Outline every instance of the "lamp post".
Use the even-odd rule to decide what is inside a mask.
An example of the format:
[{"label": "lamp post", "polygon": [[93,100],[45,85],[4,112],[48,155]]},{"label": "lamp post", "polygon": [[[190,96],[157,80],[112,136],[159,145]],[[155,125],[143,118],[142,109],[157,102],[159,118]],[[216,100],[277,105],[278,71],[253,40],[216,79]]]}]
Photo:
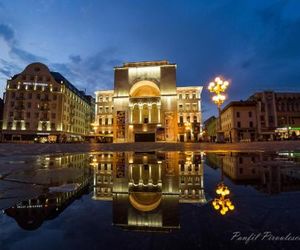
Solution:
[{"label": "lamp post", "polygon": [[226,98],[225,93],[225,92],[229,85],[229,82],[226,80],[222,79],[222,77],[216,77],[214,81],[209,83],[208,90],[215,95],[212,96],[212,101],[217,105],[218,109],[218,113],[219,117],[218,118],[217,137],[217,142],[223,142],[223,136],[221,136],[222,131],[221,122],[221,106],[224,102]]}]

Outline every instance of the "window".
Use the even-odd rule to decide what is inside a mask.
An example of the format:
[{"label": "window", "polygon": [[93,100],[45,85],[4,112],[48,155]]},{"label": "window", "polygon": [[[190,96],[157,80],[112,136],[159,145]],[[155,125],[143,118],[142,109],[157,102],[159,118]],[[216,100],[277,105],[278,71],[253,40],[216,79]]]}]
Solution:
[{"label": "window", "polygon": [[194,123],[197,123],[197,116],[194,116],[193,119]]},{"label": "window", "polygon": [[11,101],[11,107],[14,107],[14,103],[15,102]]},{"label": "window", "polygon": [[51,123],[51,130],[55,130],[55,123]]},{"label": "window", "polygon": [[189,99],[189,94],[185,94],[185,99]]},{"label": "window", "polygon": [[56,114],[54,113],[52,113],[51,116],[52,119],[55,119],[56,118]]},{"label": "window", "polygon": [[109,111],[109,107],[107,105],[105,108],[105,112],[108,113]]},{"label": "window", "polygon": [[27,108],[31,108],[31,102],[28,102],[27,104]]},{"label": "window", "polygon": [[102,118],[99,118],[99,125],[102,125]]},{"label": "window", "polygon": [[189,111],[190,109],[190,104],[186,104],[186,110]]},{"label": "window", "polygon": [[179,94],[179,99],[182,99],[182,94]]},{"label": "window", "polygon": [[186,122],[190,122],[190,116],[187,116],[186,120],[188,121]]},{"label": "window", "polygon": [[183,109],[183,105],[181,103],[179,106],[179,110],[182,110]]},{"label": "window", "polygon": [[241,123],[239,122],[237,122],[237,127],[240,128],[241,127]]},{"label": "window", "polygon": [[250,110],[248,113],[249,117],[252,117],[252,112]]},{"label": "window", "polygon": [[40,99],[41,97],[42,96],[38,93],[36,96],[37,99]]},{"label": "window", "polygon": [[14,99],[16,95],[15,96],[15,92],[12,92],[11,94],[11,98]]},{"label": "window", "polygon": [[57,100],[57,95],[54,94],[53,96],[53,100]]},{"label": "window", "polygon": [[180,122],[182,125],[183,121],[183,116],[180,116]]},{"label": "window", "polygon": [[109,96],[106,96],[106,100],[108,103],[109,99]]},{"label": "window", "polygon": [[193,111],[197,111],[197,104],[195,102],[193,105]]},{"label": "window", "polygon": [[28,93],[28,99],[32,99],[32,93]]},{"label": "window", "polygon": [[196,93],[193,93],[193,97],[191,98],[196,99]]},{"label": "window", "polygon": [[108,118],[105,118],[105,125],[108,125]]},{"label": "window", "polygon": [[26,116],[28,117],[26,118],[30,118],[30,112],[27,112]]},{"label": "window", "polygon": [[249,127],[252,128],[253,126],[253,122],[251,120],[249,123]]},{"label": "window", "polygon": [[13,112],[10,112],[9,115],[11,117],[13,117]]},{"label": "window", "polygon": [[31,123],[27,122],[25,124],[26,129],[29,129],[30,128],[30,124]]},{"label": "window", "polygon": [[236,112],[236,117],[239,118],[240,116],[240,112]]},{"label": "window", "polygon": [[113,118],[111,118],[111,124],[113,124]]}]

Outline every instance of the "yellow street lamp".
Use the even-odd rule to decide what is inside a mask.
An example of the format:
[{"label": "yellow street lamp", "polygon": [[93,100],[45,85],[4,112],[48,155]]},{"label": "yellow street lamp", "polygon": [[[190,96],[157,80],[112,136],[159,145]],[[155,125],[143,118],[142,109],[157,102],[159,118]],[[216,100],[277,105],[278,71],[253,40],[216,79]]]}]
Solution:
[{"label": "yellow street lamp", "polygon": [[218,120],[217,136],[217,140],[218,142],[223,141],[223,137],[221,140],[221,129],[222,131],[221,124],[221,106],[224,102],[226,99],[225,92],[227,89],[229,85],[229,82],[221,77],[219,76],[214,79],[214,81],[210,82],[208,86],[208,90],[215,95],[212,96],[212,101],[217,105],[218,109],[219,117],[218,116],[219,122]]},{"label": "yellow street lamp", "polygon": [[219,211],[221,215],[225,215],[229,210],[233,211],[235,208],[230,199],[231,198],[225,197],[227,196],[231,193],[230,192],[229,188],[222,183],[220,183],[217,188],[216,190],[216,194],[220,196],[220,197],[214,199],[212,203],[214,209]]}]

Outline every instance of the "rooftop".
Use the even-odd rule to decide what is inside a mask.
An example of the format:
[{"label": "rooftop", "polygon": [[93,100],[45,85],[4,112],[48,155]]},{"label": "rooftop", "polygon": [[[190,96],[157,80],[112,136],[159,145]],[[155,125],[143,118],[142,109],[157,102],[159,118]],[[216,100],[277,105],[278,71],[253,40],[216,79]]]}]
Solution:
[{"label": "rooftop", "polygon": [[254,101],[246,101],[240,100],[242,101],[233,101],[228,104],[223,108],[221,112],[223,113],[225,111],[229,108],[232,107],[250,106],[255,106],[256,104],[256,102]]},{"label": "rooftop", "polygon": [[164,66],[166,65],[173,66],[177,64],[172,64],[168,62],[170,61],[164,60],[160,60],[156,61],[147,61],[133,62],[123,63],[123,66],[118,66],[114,68],[122,68],[139,67],[156,66]]}]

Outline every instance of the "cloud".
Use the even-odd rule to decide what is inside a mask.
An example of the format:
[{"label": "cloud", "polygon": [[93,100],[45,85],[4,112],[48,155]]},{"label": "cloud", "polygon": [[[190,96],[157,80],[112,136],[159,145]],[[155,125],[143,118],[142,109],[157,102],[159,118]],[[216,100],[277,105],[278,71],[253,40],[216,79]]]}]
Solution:
[{"label": "cloud", "polygon": [[70,55],[69,57],[72,63],[80,63],[82,60],[81,56],[79,55]]},{"label": "cloud", "polygon": [[117,53],[117,49],[113,47],[109,47],[95,53],[95,54],[85,57],[80,56],[82,55],[70,55],[69,57],[70,61],[65,63],[52,63],[49,65],[51,70],[60,72],[62,74],[71,82],[80,89],[86,89],[89,94],[91,94],[97,90],[102,89],[111,89],[113,84],[113,67],[121,64],[122,61],[116,57]]},{"label": "cloud", "polygon": [[12,42],[14,38],[14,32],[11,27],[5,24],[0,24],[0,37],[3,37],[5,41],[10,42]]}]

